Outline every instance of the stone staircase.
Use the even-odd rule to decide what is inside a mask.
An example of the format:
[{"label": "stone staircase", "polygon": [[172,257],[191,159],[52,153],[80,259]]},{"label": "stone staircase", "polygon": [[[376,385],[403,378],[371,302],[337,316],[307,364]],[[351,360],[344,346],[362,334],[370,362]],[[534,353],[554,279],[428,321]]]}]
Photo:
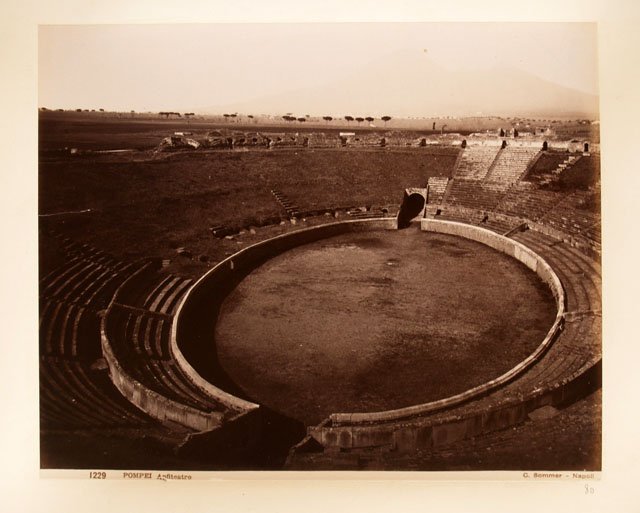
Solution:
[{"label": "stone staircase", "polygon": [[500,151],[485,178],[485,182],[491,183],[498,188],[505,191],[523,176],[533,159],[539,152],[538,148],[520,147],[512,147],[508,146]]},{"label": "stone staircase", "polygon": [[557,180],[557,179],[560,174],[574,166],[580,159],[583,155],[569,155],[563,162],[558,165],[556,169],[547,174],[541,176],[540,183],[542,185],[546,185],[553,182]]},{"label": "stone staircase", "polygon": [[285,211],[289,218],[299,217],[299,207],[294,204],[288,199],[286,195],[276,189],[272,189],[271,192],[277,201]]},{"label": "stone staircase", "polygon": [[499,147],[495,146],[470,146],[462,151],[462,154],[454,173],[455,178],[469,179],[474,180],[480,180],[484,179],[497,156],[499,152]]}]

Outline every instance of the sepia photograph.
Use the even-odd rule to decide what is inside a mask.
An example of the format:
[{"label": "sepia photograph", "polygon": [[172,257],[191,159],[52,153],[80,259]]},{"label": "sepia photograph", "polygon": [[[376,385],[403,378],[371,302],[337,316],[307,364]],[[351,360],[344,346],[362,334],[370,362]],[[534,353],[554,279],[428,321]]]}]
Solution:
[{"label": "sepia photograph", "polygon": [[120,470],[123,478],[160,470],[167,479],[186,479],[198,471],[348,471],[457,472],[506,471],[592,480],[602,469],[602,237],[598,25],[592,22],[532,23],[372,23],[43,24],[38,27],[37,172],[39,343],[39,459],[41,470],[90,469],[98,480],[105,470]]}]

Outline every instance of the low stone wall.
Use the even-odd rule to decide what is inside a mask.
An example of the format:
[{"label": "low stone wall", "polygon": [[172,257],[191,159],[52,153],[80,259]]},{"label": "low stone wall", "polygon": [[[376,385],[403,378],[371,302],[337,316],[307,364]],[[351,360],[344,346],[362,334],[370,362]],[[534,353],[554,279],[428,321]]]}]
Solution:
[{"label": "low stone wall", "polygon": [[594,358],[571,376],[552,386],[534,391],[531,395],[496,405],[492,408],[473,412],[463,416],[452,415],[436,422],[430,422],[428,417],[409,419],[387,423],[377,423],[366,425],[332,426],[329,421],[308,430],[310,437],[304,440],[307,444],[312,438],[329,450],[345,450],[376,447],[403,451],[435,448],[493,431],[504,429],[524,421],[529,413],[543,406],[557,406],[569,403],[600,387],[601,383],[601,358]]},{"label": "low stone wall", "polygon": [[119,361],[111,345],[107,332],[107,325],[109,313],[113,304],[126,297],[133,285],[145,277],[147,273],[155,271],[153,262],[149,262],[133,274],[119,286],[114,295],[100,322],[100,331],[102,352],[108,366],[111,379],[115,386],[125,398],[148,415],[163,422],[173,422],[200,432],[212,430],[220,427],[224,419],[225,413],[216,411],[212,412],[199,410],[172,400],[147,387],[128,374]]},{"label": "low stone wall", "polygon": [[145,386],[130,376],[123,368],[113,352],[106,333],[106,314],[101,321],[101,342],[103,355],[108,365],[111,379],[118,390],[134,405],[150,416],[163,422],[173,422],[187,427],[197,431],[208,431],[218,428],[223,422],[223,412],[204,412],[171,400]]},{"label": "low stone wall", "polygon": [[198,322],[198,305],[203,303],[207,304],[215,297],[215,302],[222,302],[225,291],[229,291],[231,287],[254,269],[274,256],[295,247],[329,237],[346,233],[379,229],[397,229],[397,220],[392,218],[346,220],[307,228],[283,234],[247,247],[222,261],[200,278],[183,297],[177,309],[172,325],[170,346],[173,357],[181,368],[197,386],[227,406],[239,411],[245,411],[257,408],[257,404],[239,398],[222,390],[202,377],[190,363],[181,349],[186,344],[193,343],[189,338],[188,329],[189,323]]}]

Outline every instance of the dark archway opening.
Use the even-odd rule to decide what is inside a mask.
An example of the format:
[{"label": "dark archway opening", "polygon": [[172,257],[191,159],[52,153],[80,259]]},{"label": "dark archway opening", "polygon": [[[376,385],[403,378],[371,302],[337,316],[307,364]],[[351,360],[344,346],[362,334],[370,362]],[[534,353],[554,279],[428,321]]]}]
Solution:
[{"label": "dark archway opening", "polygon": [[407,228],[410,224],[411,220],[421,213],[425,205],[425,197],[418,193],[413,193],[409,195],[405,195],[398,217],[398,229]]}]

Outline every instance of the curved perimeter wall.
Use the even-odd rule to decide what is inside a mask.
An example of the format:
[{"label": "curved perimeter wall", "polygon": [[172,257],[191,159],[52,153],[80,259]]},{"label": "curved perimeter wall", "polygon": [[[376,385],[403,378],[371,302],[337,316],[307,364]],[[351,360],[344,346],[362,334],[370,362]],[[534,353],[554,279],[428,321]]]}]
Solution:
[{"label": "curved perimeter wall", "polygon": [[511,381],[540,359],[553,342],[560,328],[565,310],[565,297],[564,290],[559,279],[549,264],[531,250],[518,242],[486,229],[462,223],[429,219],[422,219],[421,230],[458,236],[479,242],[510,256],[521,262],[538,275],[549,287],[556,301],[557,311],[554,323],[541,343],[532,354],[509,371],[495,379],[456,395],[440,400],[399,409],[366,413],[337,413],[330,416],[331,425],[343,425],[395,421],[429,413],[454,406],[486,393]]},{"label": "curved perimeter wall", "polygon": [[[191,331],[192,326],[202,322],[203,305],[211,306],[205,314],[217,317],[217,309],[228,294],[238,282],[253,270],[274,256],[295,247],[340,234],[381,229],[397,230],[397,220],[393,218],[376,218],[372,219],[349,220],[311,227],[280,235],[247,247],[220,262],[197,281],[184,296],[177,309],[172,326],[170,347],[175,361],[196,385],[222,403],[231,408],[242,411],[254,410],[258,405],[235,396],[222,390],[200,375],[184,354],[192,352],[193,346],[203,342],[194,337]],[[214,375],[211,381],[218,382]]]},{"label": "curved perimeter wall", "polygon": [[454,409],[447,417],[429,422],[430,413],[451,408],[487,394],[493,390],[517,378],[544,355],[558,335],[562,325],[566,302],[565,293],[559,279],[549,264],[533,251],[518,242],[480,227],[456,222],[425,219],[420,222],[422,230],[459,236],[480,242],[515,258],[532,270],[549,286],[555,298],[558,311],[553,325],[540,345],[528,358],[500,377],[461,394],[430,403],[396,410],[361,414],[334,414],[319,425],[308,429],[308,440],[314,439],[324,447],[345,450],[381,446],[404,450],[435,447],[513,425],[524,420],[529,411],[546,404],[556,404],[578,396],[599,380],[599,359],[595,359],[570,376],[544,389],[539,389],[514,401],[498,404],[493,408],[474,410],[462,415],[457,415]]},{"label": "curved perimeter wall", "polygon": [[109,340],[108,325],[111,308],[125,293],[128,289],[146,273],[153,270],[153,264],[149,263],[134,273],[119,286],[101,320],[100,326],[101,346],[103,355],[107,363],[112,382],[124,397],[137,407],[150,416],[162,422],[173,422],[197,431],[209,431],[220,427],[226,414],[218,411],[202,411],[170,399],[149,388],[132,377],[124,368],[118,359]]}]

